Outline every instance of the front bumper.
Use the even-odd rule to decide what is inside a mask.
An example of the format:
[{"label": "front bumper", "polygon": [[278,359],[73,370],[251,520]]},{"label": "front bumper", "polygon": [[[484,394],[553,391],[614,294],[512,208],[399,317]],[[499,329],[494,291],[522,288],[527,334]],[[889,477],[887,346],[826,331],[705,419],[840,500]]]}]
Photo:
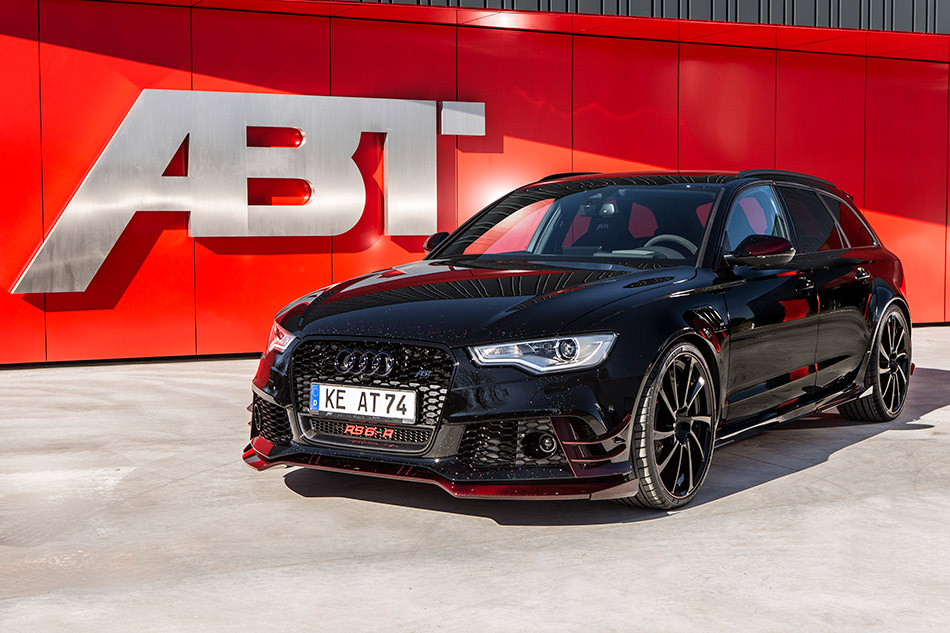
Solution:
[{"label": "front bumper", "polygon": [[[411,445],[353,440],[328,427],[357,421],[332,421],[315,432],[316,422],[305,398],[309,382],[290,348],[285,354],[264,356],[253,384],[255,420],[250,444],[245,448],[244,461],[260,470],[276,465],[298,466],[433,483],[457,497],[541,499],[606,499],[632,496],[638,490],[629,455],[631,429],[630,416],[642,376],[629,376],[629,366],[605,366],[580,372],[535,376],[511,367],[481,367],[474,365],[463,350],[443,348],[451,358],[437,419],[397,430],[421,428],[428,438]],[[544,432],[556,436],[558,453],[549,457],[531,457],[525,447],[527,434]],[[323,375],[316,380],[333,382],[337,379]]]}]

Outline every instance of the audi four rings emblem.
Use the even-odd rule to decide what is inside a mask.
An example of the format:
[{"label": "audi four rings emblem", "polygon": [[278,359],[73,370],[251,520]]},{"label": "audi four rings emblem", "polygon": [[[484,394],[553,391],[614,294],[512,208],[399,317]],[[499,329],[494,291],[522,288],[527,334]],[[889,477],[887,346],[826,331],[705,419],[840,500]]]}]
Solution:
[{"label": "audi four rings emblem", "polygon": [[342,374],[386,377],[394,370],[394,359],[390,354],[383,352],[364,351],[344,349],[337,356],[334,363],[336,370]]}]

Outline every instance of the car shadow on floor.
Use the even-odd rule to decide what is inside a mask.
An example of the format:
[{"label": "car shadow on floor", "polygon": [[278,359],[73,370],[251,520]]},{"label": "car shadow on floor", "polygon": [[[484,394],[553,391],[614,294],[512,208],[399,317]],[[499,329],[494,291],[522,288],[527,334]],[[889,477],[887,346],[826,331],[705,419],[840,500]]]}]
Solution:
[{"label": "car shadow on floor", "polygon": [[717,449],[710,474],[702,490],[694,501],[683,510],[671,512],[641,509],[606,501],[527,501],[456,499],[434,485],[299,468],[289,472],[284,476],[285,485],[300,496],[310,498],[342,498],[463,515],[488,518],[500,525],[551,526],[621,524],[661,518],[719,500],[823,463],[836,452],[882,433],[931,428],[931,423],[919,421],[933,411],[950,405],[950,371],[918,367],[911,384],[910,392],[902,416],[890,423],[870,423],[847,420],[833,411],[809,416],[768,430],[744,440]]}]

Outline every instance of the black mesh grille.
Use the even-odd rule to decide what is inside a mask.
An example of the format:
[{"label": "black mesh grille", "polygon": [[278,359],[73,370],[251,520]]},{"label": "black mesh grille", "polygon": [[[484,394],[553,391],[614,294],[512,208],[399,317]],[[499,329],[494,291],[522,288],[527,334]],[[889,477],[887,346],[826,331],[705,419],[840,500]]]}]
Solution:
[{"label": "black mesh grille", "polygon": [[[427,445],[433,431],[428,428],[406,427],[395,427],[373,424],[361,425],[357,423],[308,417],[305,423],[310,425],[310,432],[306,434],[314,439],[327,439],[332,441],[345,440],[377,444],[410,444],[420,448]],[[368,437],[364,429],[373,429]],[[351,427],[351,433],[346,433],[347,427]],[[355,435],[358,431],[362,435]]]},{"label": "black mesh grille", "polygon": [[[399,445],[392,447],[398,450],[418,450],[428,444],[433,429],[441,418],[455,363],[450,353],[444,349],[422,345],[376,341],[304,341],[293,354],[292,371],[295,389],[295,405],[302,425],[311,425],[313,432],[310,437],[319,441],[321,435],[333,435],[332,441],[365,445],[368,441],[343,433],[345,426],[355,420],[338,419],[312,416],[309,408],[311,383],[351,385],[389,389],[414,390],[417,394],[415,423],[412,428],[393,427],[400,435]],[[393,371],[386,377],[342,374],[335,367],[335,361],[340,352],[347,349],[355,351],[385,353],[391,355],[394,361]],[[381,428],[391,428],[376,421],[367,423]],[[381,446],[386,443],[374,439],[370,441]]]},{"label": "black mesh grille", "polygon": [[254,394],[253,403],[253,417],[261,436],[275,444],[285,444],[290,442],[292,438],[291,429],[287,413],[283,407],[269,402]]},{"label": "black mesh grille", "polygon": [[526,434],[533,432],[545,432],[555,434],[549,420],[528,420],[516,421],[512,420],[473,424],[467,427],[460,444],[458,456],[461,460],[473,467],[502,467],[547,466],[566,464],[566,460],[560,448],[551,456],[544,458],[533,458],[525,454],[522,440]]}]

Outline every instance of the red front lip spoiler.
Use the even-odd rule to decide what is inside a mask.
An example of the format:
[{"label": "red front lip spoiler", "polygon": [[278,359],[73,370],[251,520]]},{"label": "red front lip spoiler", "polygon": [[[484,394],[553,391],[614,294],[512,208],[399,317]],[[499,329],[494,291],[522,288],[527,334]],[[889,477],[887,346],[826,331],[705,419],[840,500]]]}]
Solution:
[{"label": "red front lip spoiler", "polygon": [[527,500],[550,499],[575,499],[598,500],[615,499],[634,495],[638,489],[638,480],[625,480],[621,477],[541,483],[506,483],[454,482],[427,469],[408,465],[393,464],[386,462],[372,462],[329,456],[299,453],[272,460],[268,457],[275,445],[258,435],[246,448],[242,459],[257,470],[263,470],[278,465],[295,466],[435,484],[456,498],[513,499]]}]

